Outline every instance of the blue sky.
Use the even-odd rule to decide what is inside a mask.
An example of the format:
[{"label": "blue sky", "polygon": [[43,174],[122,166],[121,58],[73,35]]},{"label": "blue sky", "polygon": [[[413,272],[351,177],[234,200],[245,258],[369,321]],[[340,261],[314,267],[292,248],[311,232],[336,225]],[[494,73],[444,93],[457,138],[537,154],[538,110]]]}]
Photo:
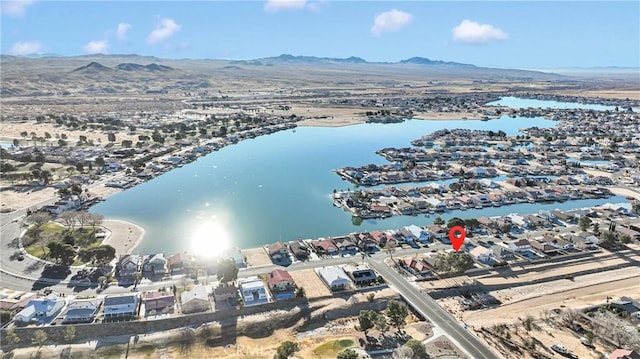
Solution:
[{"label": "blue sky", "polygon": [[320,0],[215,1],[93,1],[1,0],[1,54],[21,55],[46,53],[71,56],[93,53],[152,55],[163,58],[204,58],[249,59],[289,54],[328,57],[358,56],[370,61],[397,61],[415,56],[487,66],[523,68],[593,67],[600,66],[640,67],[640,1],[634,1],[532,1],[473,1],[469,2],[453,1],[334,1]]}]

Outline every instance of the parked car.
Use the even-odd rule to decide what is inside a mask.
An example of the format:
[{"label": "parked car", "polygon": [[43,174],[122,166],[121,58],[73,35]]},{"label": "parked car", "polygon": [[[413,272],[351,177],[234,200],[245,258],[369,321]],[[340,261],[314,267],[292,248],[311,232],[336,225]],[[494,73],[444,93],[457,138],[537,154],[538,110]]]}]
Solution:
[{"label": "parked car", "polygon": [[551,347],[551,349],[561,354],[567,354],[568,352],[567,348],[565,346],[557,344],[553,344]]},{"label": "parked car", "polygon": [[581,337],[580,340],[581,344],[585,346],[590,348],[594,348],[595,347],[592,342],[585,337]]}]

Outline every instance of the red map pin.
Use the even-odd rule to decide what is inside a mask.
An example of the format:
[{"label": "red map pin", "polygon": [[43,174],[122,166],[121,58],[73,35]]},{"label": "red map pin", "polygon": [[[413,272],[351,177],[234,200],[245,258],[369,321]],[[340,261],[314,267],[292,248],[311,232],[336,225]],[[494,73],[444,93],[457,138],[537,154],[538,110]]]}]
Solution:
[{"label": "red map pin", "polygon": [[458,252],[462,245],[466,237],[466,233],[465,229],[461,226],[455,226],[450,229],[449,234],[449,238],[455,251]]}]

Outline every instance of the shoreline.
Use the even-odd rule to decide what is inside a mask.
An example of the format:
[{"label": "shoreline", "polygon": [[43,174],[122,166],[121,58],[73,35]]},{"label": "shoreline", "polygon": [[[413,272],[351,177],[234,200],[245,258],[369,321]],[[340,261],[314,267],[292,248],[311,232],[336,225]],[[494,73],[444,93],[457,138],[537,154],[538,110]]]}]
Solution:
[{"label": "shoreline", "polygon": [[146,231],[144,228],[132,222],[118,219],[111,219],[105,218],[102,225],[109,233],[106,238],[102,241],[102,244],[110,245],[116,249],[116,255],[120,255],[131,254],[139,244],[143,241]]}]

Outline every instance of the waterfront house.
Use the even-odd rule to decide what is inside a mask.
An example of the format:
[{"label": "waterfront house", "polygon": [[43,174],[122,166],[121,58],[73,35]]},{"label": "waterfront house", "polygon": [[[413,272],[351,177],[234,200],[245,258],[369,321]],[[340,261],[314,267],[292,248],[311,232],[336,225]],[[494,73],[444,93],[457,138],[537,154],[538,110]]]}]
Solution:
[{"label": "waterfront house", "polygon": [[411,234],[421,242],[428,242],[430,239],[430,234],[426,231],[420,227],[416,225],[412,225],[405,227]]},{"label": "waterfront house", "polygon": [[84,300],[74,300],[67,306],[67,310],[64,317],[62,324],[85,323],[92,323],[94,320],[99,310],[102,303],[102,299],[88,299]]},{"label": "waterfront house", "polygon": [[316,250],[318,254],[323,255],[327,255],[332,256],[340,254],[338,248],[332,240],[326,238],[312,241],[312,244]]},{"label": "waterfront house", "polygon": [[362,233],[357,233],[352,235],[354,239],[357,244],[360,251],[367,252],[372,252],[378,249],[377,244],[372,235],[367,232]]},{"label": "waterfront house", "polygon": [[356,285],[364,285],[368,284],[377,280],[377,276],[375,272],[371,269],[365,265],[359,264],[357,265],[346,265],[342,267],[344,271],[351,279]]},{"label": "waterfront house", "polygon": [[229,258],[233,259],[234,262],[238,268],[245,268],[246,266],[245,257],[240,248],[236,246],[230,248],[225,251],[225,255]]},{"label": "waterfront house", "polygon": [[209,297],[207,291],[205,287],[201,285],[195,285],[191,290],[182,292],[180,296],[181,302],[181,308],[182,312],[186,314],[191,313],[202,312],[210,310],[210,304]]},{"label": "waterfront house", "polygon": [[389,240],[389,238],[385,232],[381,231],[372,231],[370,234],[372,238],[376,243],[378,247],[383,248],[384,248],[387,243]]},{"label": "waterfront house", "polygon": [[626,349],[617,349],[611,353],[608,357],[608,359],[640,359],[640,352],[634,351],[636,350]]},{"label": "waterfront house", "polygon": [[181,253],[177,253],[167,258],[167,264],[172,274],[182,273],[188,268],[192,266],[194,262],[194,258],[189,254],[185,252]]},{"label": "waterfront house", "polygon": [[267,282],[270,289],[273,295],[276,300],[282,300],[292,298],[294,297],[294,292],[296,288],[296,284],[291,276],[287,271],[277,269],[267,274]]},{"label": "waterfront house", "polygon": [[147,257],[144,262],[142,267],[144,272],[149,273],[155,275],[161,275],[168,274],[169,269],[168,268],[168,260],[164,257],[164,253],[158,253]]},{"label": "waterfront house", "polygon": [[415,242],[417,238],[405,227],[400,229],[396,231],[394,236],[396,239],[398,243],[413,243]]},{"label": "waterfront house", "polygon": [[301,240],[297,240],[289,243],[289,247],[296,259],[303,261],[308,259],[309,255],[309,250],[306,244]]},{"label": "waterfront house", "polygon": [[445,244],[449,244],[451,243],[448,237],[448,232],[445,227],[444,227],[440,225],[430,225],[425,228],[427,228],[429,233],[436,239],[440,241]]},{"label": "waterfront house", "polygon": [[27,324],[31,323],[40,324],[44,324],[49,322],[57,316],[63,308],[65,304],[65,300],[54,293],[50,293],[49,295],[41,298],[31,299],[20,312],[19,312],[13,317],[17,324]]},{"label": "waterfront house", "polygon": [[238,295],[238,289],[235,284],[223,283],[221,282],[213,291],[214,300],[216,303],[227,302],[231,304],[237,303]]},{"label": "waterfront house", "polygon": [[280,261],[289,258],[289,252],[286,247],[282,242],[278,241],[278,242],[272,244],[268,246],[267,251],[268,249],[268,253],[272,260],[276,261]]},{"label": "waterfront house", "polygon": [[328,267],[317,268],[316,272],[320,277],[324,283],[328,286],[330,290],[335,291],[343,290],[351,287],[352,282],[349,278],[341,268],[336,266],[332,266]]},{"label": "waterfront house", "polygon": [[333,242],[337,247],[340,252],[345,253],[352,252],[356,252],[357,248],[356,244],[347,237],[335,237],[337,238],[333,238]]},{"label": "waterfront house", "polygon": [[115,295],[106,296],[103,303],[103,312],[105,321],[110,320],[131,319],[137,315],[138,311],[139,297],[138,292],[133,294]]},{"label": "waterfront house", "polygon": [[243,301],[243,305],[246,306],[256,305],[260,304],[267,303],[269,299],[264,283],[260,278],[256,277],[249,277],[238,280],[238,284],[239,288]]},{"label": "waterfront house", "polygon": [[174,307],[175,303],[175,297],[172,292],[167,291],[163,292],[159,291],[148,291],[143,294],[142,298],[142,302],[145,308],[145,312],[148,316],[150,311],[161,312],[173,312]]}]

